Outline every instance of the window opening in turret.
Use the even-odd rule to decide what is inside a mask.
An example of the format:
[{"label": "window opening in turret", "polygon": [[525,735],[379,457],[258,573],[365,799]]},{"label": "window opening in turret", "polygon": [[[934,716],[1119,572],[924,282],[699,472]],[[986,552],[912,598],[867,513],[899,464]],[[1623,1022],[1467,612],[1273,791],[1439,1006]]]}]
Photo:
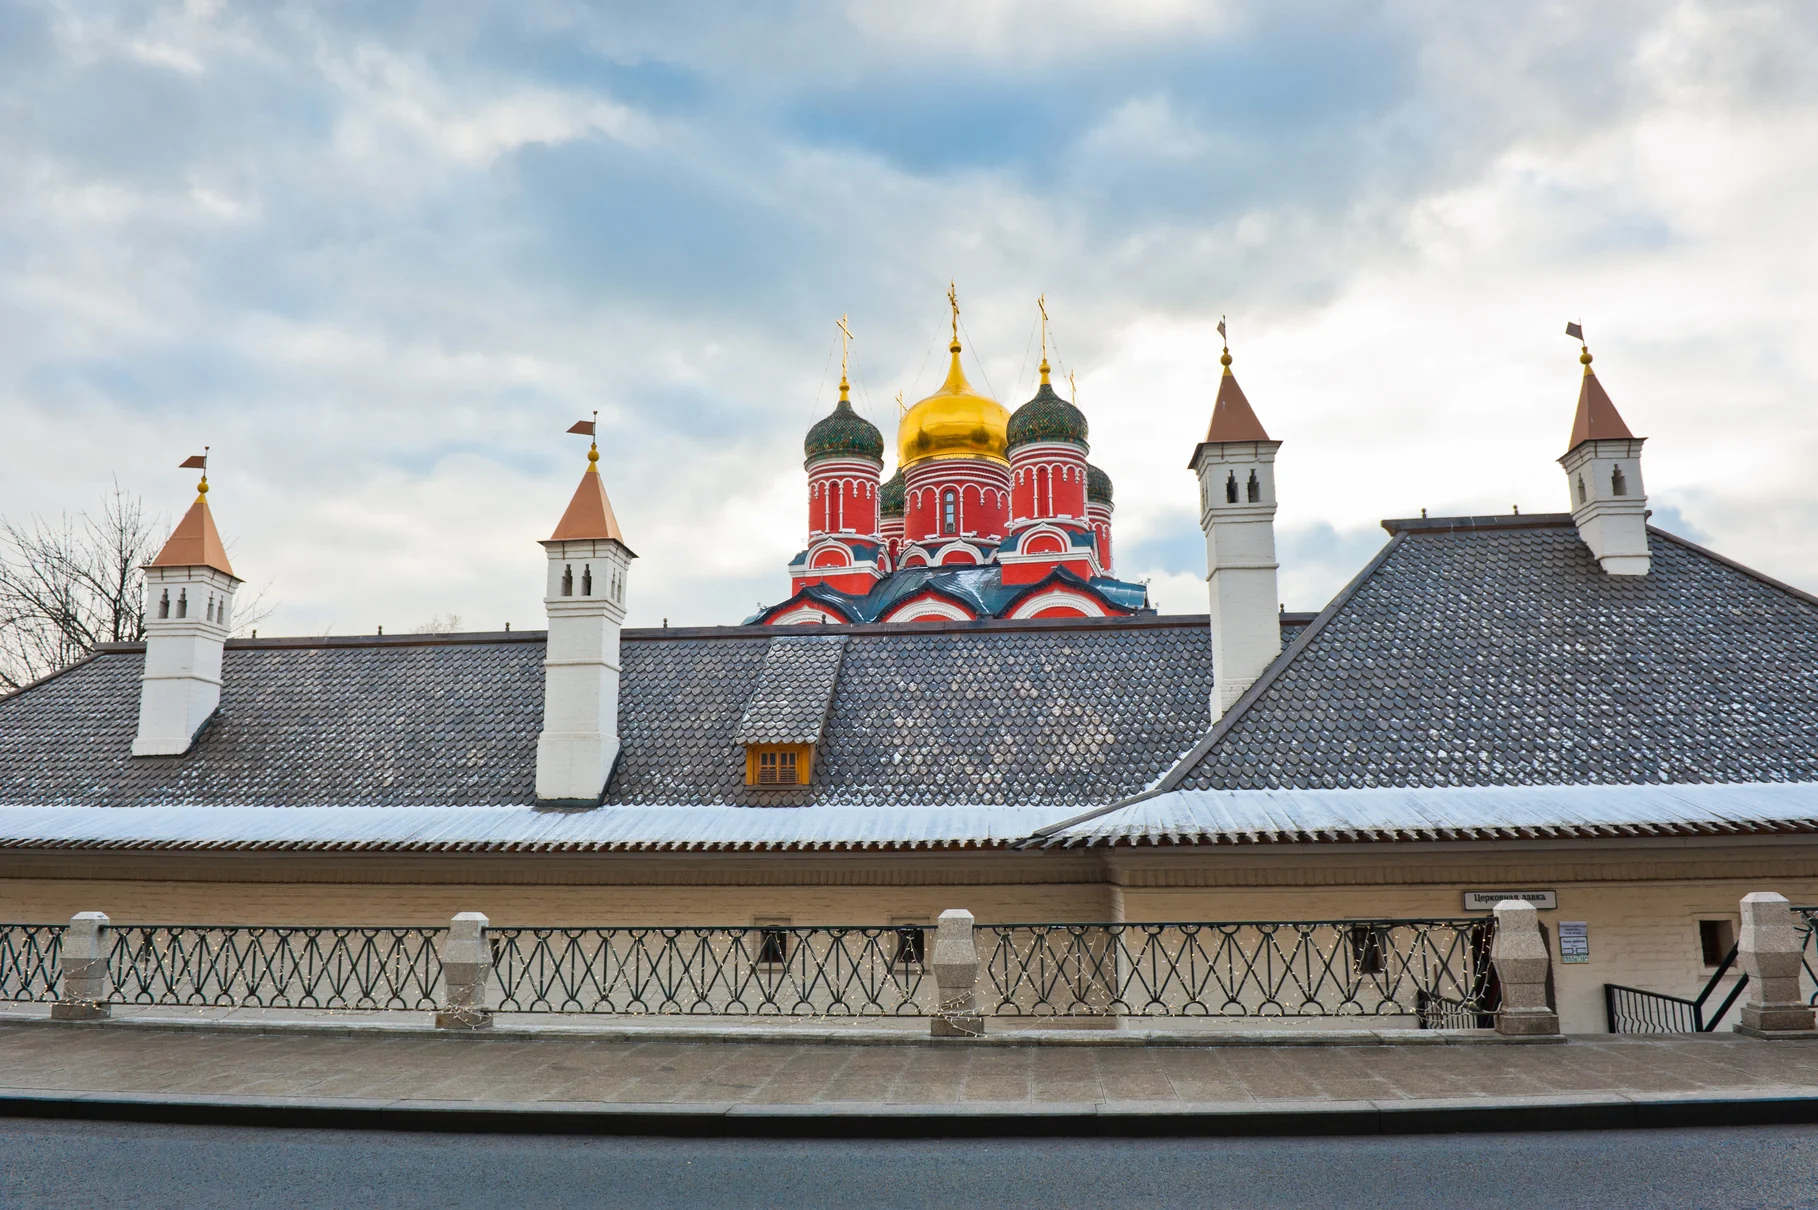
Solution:
[{"label": "window opening in turret", "polygon": [[1617,466],[1612,469],[1612,494],[1619,497],[1626,496],[1627,492],[1626,480],[1621,468]]},{"label": "window opening in turret", "polygon": [[1251,470],[1247,485],[1247,500],[1251,503],[1260,502],[1260,482],[1255,470]]},{"label": "window opening in turret", "polygon": [[1237,503],[1239,499],[1239,491],[1238,484],[1234,470],[1229,473],[1225,493],[1227,503]]},{"label": "window opening in turret", "polygon": [[574,580],[571,564],[565,566],[561,581],[560,594],[565,597],[573,596]]},{"label": "window opening in turret", "polygon": [[170,608],[171,604],[169,591],[165,588],[162,592],[158,610],[158,618],[167,620],[170,616]]},{"label": "window opening in turret", "polygon": [[1580,505],[1586,503],[1586,486],[1582,475],[1578,475],[1576,484],[1577,500]]},{"label": "window opening in turret", "polygon": [[591,596],[592,584],[591,569],[590,564],[584,565],[582,580],[582,596]]},{"label": "window opening in turret", "polygon": [[187,602],[186,589],[180,590],[177,602],[177,617],[181,619],[186,617],[187,611]]}]

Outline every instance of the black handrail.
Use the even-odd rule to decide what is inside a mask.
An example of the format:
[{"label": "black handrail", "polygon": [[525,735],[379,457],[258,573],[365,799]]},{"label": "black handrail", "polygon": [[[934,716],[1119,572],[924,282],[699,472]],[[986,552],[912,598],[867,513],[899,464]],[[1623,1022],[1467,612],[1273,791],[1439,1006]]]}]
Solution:
[{"label": "black handrail", "polygon": [[[1687,998],[1620,985],[1605,984],[1606,1016],[1610,1033],[1712,1032],[1733,1005],[1749,980],[1745,971],[1707,1021],[1704,1015],[1705,1005],[1737,960],[1740,946],[1734,944],[1696,998]],[[1623,1025],[1630,1022],[1646,1025],[1670,1023],[1683,1025],[1689,1016],[1691,1028],[1624,1029]]]}]

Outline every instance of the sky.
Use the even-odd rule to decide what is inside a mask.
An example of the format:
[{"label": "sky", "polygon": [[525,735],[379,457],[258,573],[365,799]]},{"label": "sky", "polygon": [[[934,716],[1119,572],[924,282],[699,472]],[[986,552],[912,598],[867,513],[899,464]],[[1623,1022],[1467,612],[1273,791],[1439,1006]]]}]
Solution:
[{"label": "sky", "polygon": [[1277,531],[1284,605],[1319,609],[1385,541],[1382,517],[1567,509],[1563,455],[1581,371],[1564,322],[1582,320],[1604,385],[1637,435],[1654,522],[1799,587],[1818,591],[1818,219],[1818,4],[1601,0],[1530,4],[957,0],[902,4],[267,3],[0,0],[0,517],[92,510],[114,479],[171,518],[194,496],[184,457],[211,446],[210,501],[238,572],[272,607],[265,634],[399,632],[458,616],[462,629],[541,628],[542,548],[585,466],[585,441],[563,431],[597,409],[605,482],[631,548],[630,625],[733,623],[788,594],[785,565],[805,537],[804,432],[835,400],[838,317],[851,317],[856,404],[892,436],[899,390],[913,403],[940,383],[949,279],[957,283],[972,381],[1013,407],[1034,393],[1036,296],[1046,294],[1059,369],[1073,372],[1097,463],[1115,480],[1118,575],[1147,582],[1164,612],[1204,612],[1204,556],[1188,459],[1212,409],[1223,315],[1240,383],[1280,449]]}]

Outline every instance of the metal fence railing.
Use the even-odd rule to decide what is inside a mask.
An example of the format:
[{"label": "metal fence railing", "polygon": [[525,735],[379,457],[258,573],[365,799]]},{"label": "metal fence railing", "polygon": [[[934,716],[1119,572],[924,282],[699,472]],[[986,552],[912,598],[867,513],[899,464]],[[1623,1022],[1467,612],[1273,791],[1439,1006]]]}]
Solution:
[{"label": "metal fence railing", "polygon": [[1451,1021],[1494,1011],[1498,990],[1490,960],[1491,921],[1476,919],[1120,924],[1021,924],[982,926],[980,1011],[995,1016],[1313,1017],[1410,1015],[1423,1021],[1447,1019],[1437,1004],[1448,1002]]},{"label": "metal fence railing", "polygon": [[60,957],[64,925],[17,924],[0,926],[0,1002],[41,1002],[58,1000],[60,993]]},{"label": "metal fence railing", "polygon": [[[1481,1026],[1495,1008],[1496,982],[1489,958],[1490,922],[1467,919],[1274,923],[1034,924],[979,926],[978,1011],[992,1017],[1140,1016],[1209,1017],[1409,1016],[1426,1029]],[[492,972],[484,1008],[509,1013],[923,1017],[937,1013],[939,993],[926,962],[934,931],[917,926],[757,926],[706,927],[488,928]],[[109,925],[103,932],[110,1004],[352,1010],[431,1010],[444,1000],[440,928]],[[58,999],[61,925],[0,925],[0,1000],[41,1001]]]},{"label": "metal fence railing", "polygon": [[498,994],[488,1007],[501,1012],[717,1015],[852,1016],[925,1016],[933,1009],[934,987],[923,962],[927,931],[913,926],[777,926],[743,927],[496,928],[488,930]]},{"label": "metal fence railing", "polygon": [[369,927],[226,927],[152,925],[109,928],[108,967],[114,1003],[140,1005],[222,1006],[356,1010],[429,1010],[437,1006],[441,967],[438,944],[444,929]]},{"label": "metal fence railing", "polygon": [[1807,990],[1808,1002],[1818,1006],[1818,905],[1792,908],[1796,922],[1803,923],[1802,962],[1804,974],[1804,986]]}]

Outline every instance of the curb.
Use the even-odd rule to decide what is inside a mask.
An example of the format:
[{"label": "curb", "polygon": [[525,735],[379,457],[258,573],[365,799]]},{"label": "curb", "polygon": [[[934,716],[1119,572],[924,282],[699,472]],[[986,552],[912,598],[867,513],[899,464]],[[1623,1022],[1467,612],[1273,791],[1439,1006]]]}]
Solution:
[{"label": "curb", "polygon": [[307,1129],[687,1137],[867,1139],[1049,1137],[1266,1137],[1565,1131],[1805,1124],[1818,1122],[1818,1095],[1784,1095],[1627,1097],[1619,1094],[1498,1099],[1441,1099],[1389,1102],[1236,1102],[1179,1106],[1138,1103],[813,1104],[776,1106],[721,1104],[498,1103],[93,1093],[0,1089],[0,1118]]},{"label": "curb", "polygon": [[146,1030],[191,1033],[227,1033],[348,1038],[383,1036],[393,1037],[634,1043],[691,1043],[943,1047],[1187,1047],[1527,1046],[1565,1044],[1568,1035],[1500,1035],[1491,1030],[1243,1030],[1191,1032],[1123,1027],[1002,1029],[971,1037],[935,1037],[924,1031],[781,1025],[713,1027],[498,1023],[477,1029],[445,1029],[423,1022],[278,1021],[128,1017],[78,1021],[0,1016],[0,1027],[17,1026],[109,1031]]}]

